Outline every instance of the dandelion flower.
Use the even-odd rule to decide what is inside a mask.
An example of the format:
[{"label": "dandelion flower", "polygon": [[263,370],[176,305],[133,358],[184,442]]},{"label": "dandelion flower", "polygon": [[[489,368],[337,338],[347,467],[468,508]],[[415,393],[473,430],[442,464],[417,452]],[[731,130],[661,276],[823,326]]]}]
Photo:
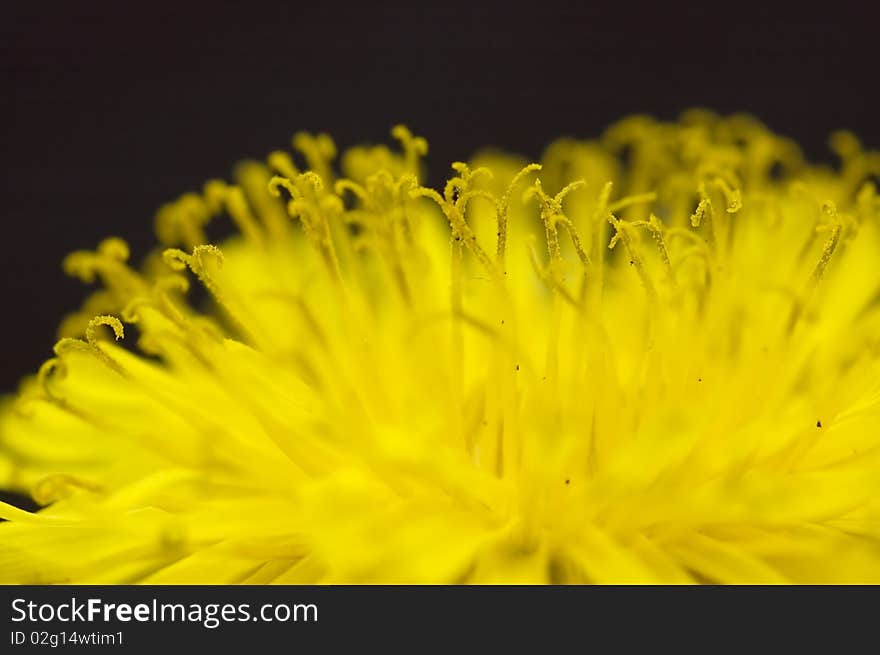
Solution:
[{"label": "dandelion flower", "polygon": [[[237,166],[234,184],[216,180],[160,209],[155,220],[159,247],[134,267],[125,241],[114,237],[65,259],[66,272],[102,287],[63,323],[54,355],[5,402],[0,419],[0,485],[30,494],[42,508],[33,513],[0,503],[0,580],[27,583],[778,583],[880,581],[880,198],[872,181],[880,174],[880,157],[843,131],[830,139],[841,163],[834,168],[808,164],[795,144],[750,118],[689,111],[672,124],[637,115],[616,124],[595,141],[558,140],[537,165],[492,150],[454,165],[442,191],[422,186],[427,142],[399,126],[392,133],[400,147],[356,147],[338,155],[330,137],[297,134],[292,149]],[[225,216],[238,234],[215,245],[205,232]]]}]

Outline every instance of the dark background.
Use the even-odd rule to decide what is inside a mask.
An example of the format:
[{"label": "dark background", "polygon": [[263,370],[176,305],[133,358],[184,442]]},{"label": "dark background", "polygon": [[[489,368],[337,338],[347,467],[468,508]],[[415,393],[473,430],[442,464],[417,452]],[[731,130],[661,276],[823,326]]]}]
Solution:
[{"label": "dark background", "polygon": [[777,130],[797,139],[812,158],[829,158],[824,143],[829,131],[843,126],[857,131],[869,146],[880,147],[876,72],[878,24],[866,9],[848,11],[839,3],[822,3],[822,13],[711,2],[673,9],[669,3],[472,3],[385,2],[350,6],[337,2],[245,3],[76,2],[5,3],[0,12],[0,167],[2,354],[0,392],[7,392],[50,355],[59,318],[80,303],[86,289],[61,273],[60,259],[72,249],[91,248],[108,233],[126,237],[138,257],[152,244],[152,219],[156,207],[211,177],[227,175],[235,160],[287,146],[290,135],[300,129],[332,132],[339,145],[386,140],[389,126],[402,120],[430,140],[430,182],[439,182],[449,162],[467,157],[479,146],[492,144],[537,157],[546,142],[559,135],[594,136],[621,115],[642,111],[673,119],[681,109],[697,105],[725,112],[748,110]]}]

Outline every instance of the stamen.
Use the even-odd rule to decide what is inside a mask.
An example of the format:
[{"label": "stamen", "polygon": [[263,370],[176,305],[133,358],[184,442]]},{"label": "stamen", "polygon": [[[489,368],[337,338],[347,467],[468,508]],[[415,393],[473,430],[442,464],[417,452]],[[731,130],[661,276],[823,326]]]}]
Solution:
[{"label": "stamen", "polygon": [[726,203],[726,209],[727,213],[737,213],[742,207],[742,199],[740,190],[737,188],[733,188],[722,178],[716,176],[710,183],[719,188],[724,196]]},{"label": "stamen", "polygon": [[663,264],[673,285],[676,283],[675,273],[671,261],[668,249],[663,234],[663,225],[659,218],[652,212],[649,217],[649,221],[636,221],[631,224],[635,227],[639,226],[643,227],[649,231],[657,244]]},{"label": "stamen", "polygon": [[613,213],[608,212],[608,221],[615,229],[615,233],[608,246],[609,249],[613,249],[619,240],[622,242],[630,261],[637,272],[646,292],[649,303],[654,304],[657,299],[657,293],[653,283],[649,275],[628,231],[631,227],[629,223],[619,220]]},{"label": "stamen", "polygon": [[240,187],[227,184],[221,180],[213,180],[206,183],[204,187],[204,196],[213,213],[219,213],[224,206],[231,219],[246,238],[258,244],[262,243],[263,236],[257,221],[248,205],[243,191]]},{"label": "stamen", "polygon": [[292,148],[304,155],[308,168],[311,172],[319,177],[328,185],[332,185],[334,181],[332,162],[337,153],[336,147],[331,137],[326,134],[313,135],[305,132],[297,132],[292,139]]},{"label": "stamen", "polygon": [[816,228],[816,232],[830,231],[830,235],[824,244],[822,253],[812,272],[806,287],[800,296],[796,298],[792,307],[787,325],[787,333],[792,333],[808,307],[840,242],[843,225],[843,222],[834,203],[829,201],[822,205],[822,211],[830,217],[832,222],[824,225],[820,224]]},{"label": "stamen", "polygon": [[690,219],[690,222],[693,227],[698,228],[706,215],[711,213],[711,203],[708,197],[701,197],[701,198],[695,210]]},{"label": "stamen", "polygon": [[[478,243],[476,236],[466,221],[462,210],[463,206],[459,203],[473,174],[468,175],[467,166],[457,161],[452,167],[458,171],[466,171],[461,177],[453,177],[448,181],[444,190],[444,197],[434,190],[426,187],[418,186],[408,191],[411,198],[426,197],[434,201],[440,208],[451,225],[453,242],[461,242],[474,254],[487,271],[494,275],[497,271],[495,264]],[[475,173],[485,174],[478,169]]]},{"label": "stamen", "polygon": [[287,211],[291,218],[298,218],[307,236],[315,246],[323,258],[332,279],[337,282],[341,279],[339,265],[332,238],[329,216],[341,213],[344,208],[339,197],[325,192],[321,177],[310,171],[297,176],[294,180],[277,176],[271,178],[268,189],[271,195],[280,197],[279,188],[284,188],[290,193],[291,199],[287,204]]},{"label": "stamen", "polygon": [[178,249],[166,249],[163,253],[163,259],[168,266],[176,271],[181,271],[188,267],[200,280],[211,293],[218,297],[222,296],[222,292],[208,272],[205,265],[205,255],[209,254],[214,258],[218,267],[222,267],[224,259],[220,249],[212,245],[201,245],[194,248],[192,254],[188,254]]},{"label": "stamen", "polygon": [[294,179],[298,177],[300,173],[289,154],[283,151],[274,151],[267,156],[267,163],[271,169],[277,171],[281,177],[289,179]]},{"label": "stamen", "polygon": [[577,232],[573,224],[562,211],[562,202],[569,193],[585,185],[585,180],[578,180],[568,184],[551,199],[544,191],[540,180],[536,180],[533,186],[526,190],[523,197],[525,201],[535,196],[542,205],[541,214],[545,227],[548,249],[552,266],[558,265],[562,258],[558,238],[557,223],[563,224],[569,234],[579,258],[585,267],[589,264],[589,258],[583,249]]},{"label": "stamen", "polygon": [[62,359],[58,357],[53,357],[44,362],[39,369],[37,376],[39,383],[47,397],[51,400],[63,403],[65,399],[52,391],[50,383],[52,379],[62,379],[67,376],[68,370]]},{"label": "stamen", "polygon": [[[99,326],[106,326],[111,328],[117,341],[124,337],[124,327],[117,317],[106,315],[93,317],[85,331],[85,340],[70,338],[61,338],[54,347],[54,351],[59,357],[68,352],[84,352],[94,355],[111,369],[123,376],[127,375],[123,368],[100,348],[96,333]],[[51,371],[52,367],[48,366],[44,378]],[[52,360],[44,364],[45,368]]]},{"label": "stamen", "polygon": [[526,175],[532,172],[541,170],[541,165],[536,163],[531,163],[519,171],[511,181],[498,204],[496,212],[497,228],[497,242],[496,261],[502,272],[505,268],[507,236],[508,215],[510,199],[514,190]]},{"label": "stamen", "polygon": [[89,344],[96,347],[98,343],[96,333],[97,327],[102,326],[110,327],[117,341],[124,337],[124,328],[120,320],[114,316],[106,315],[95,317],[89,324],[85,333],[86,339]]},{"label": "stamen", "polygon": [[104,287],[122,296],[145,291],[148,287],[146,280],[127,265],[129,254],[128,246],[122,239],[110,238],[100,242],[95,252],[87,251],[76,251],[70,254],[64,259],[63,268],[66,274],[76,277],[89,284],[93,283],[99,276]]},{"label": "stamen", "polygon": [[342,196],[346,190],[353,193],[360,201],[366,205],[370,201],[370,197],[366,190],[364,187],[349,179],[340,179],[334,183],[334,190],[336,194]]},{"label": "stamen", "polygon": [[843,226],[841,218],[834,203],[830,201],[823,206],[823,209],[831,218],[833,222],[830,226],[819,226],[816,231],[821,231],[830,230],[830,234],[823,248],[822,254],[813,271],[812,276],[813,284],[818,285],[824,274],[830,261],[840,242],[842,227]]},{"label": "stamen", "polygon": [[406,163],[406,169],[408,173],[418,178],[420,174],[420,158],[428,154],[428,144],[425,138],[416,136],[403,124],[392,127],[391,136],[399,141],[404,153],[404,159]]},{"label": "stamen", "polygon": [[206,263],[208,258],[213,259],[217,268],[221,268],[224,260],[223,253],[214,245],[202,245],[194,248],[191,255],[177,249],[167,249],[162,254],[164,262],[175,271],[180,271],[189,268],[196,276],[213,297],[215,301],[226,313],[237,327],[251,342],[255,341],[254,334],[246,325],[240,314],[231,304],[224,293],[211,274]]},{"label": "stamen", "polygon": [[557,276],[552,274],[550,270],[542,265],[533,241],[530,239],[528,245],[530,260],[535,271],[541,280],[558,293],[576,309],[580,309],[581,305],[568,290],[566,287],[561,284]]},{"label": "stamen", "polygon": [[182,244],[186,247],[190,248],[206,241],[204,226],[210,221],[211,213],[209,206],[200,195],[193,193],[186,193],[177,200],[161,207],[156,214],[154,221],[156,233],[160,241],[165,245]]},{"label": "stamen", "polygon": [[700,196],[700,200],[691,218],[691,224],[695,229],[704,224],[706,231],[706,240],[711,247],[714,247],[716,241],[715,236],[715,228],[713,218],[714,208],[704,184],[700,183],[698,192]]},{"label": "stamen", "polygon": [[348,211],[345,216],[346,223],[363,226],[367,232],[350,239],[356,251],[371,246],[381,254],[391,270],[391,274],[407,306],[411,303],[411,294],[403,262],[404,254],[402,241],[408,246],[411,236],[403,205],[405,201],[401,193],[401,187],[409,188],[416,178],[408,175],[404,176],[397,183],[385,170],[367,178],[367,189],[350,180],[339,180],[334,187],[338,195],[349,189],[355,194],[364,208]]}]

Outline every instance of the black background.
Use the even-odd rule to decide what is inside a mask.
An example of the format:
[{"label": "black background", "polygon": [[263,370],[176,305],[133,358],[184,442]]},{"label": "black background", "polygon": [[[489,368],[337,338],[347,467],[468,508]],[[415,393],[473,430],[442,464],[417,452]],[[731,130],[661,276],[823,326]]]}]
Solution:
[{"label": "black background", "polygon": [[880,147],[876,70],[878,31],[865,1],[861,10],[825,2],[818,11],[709,2],[674,8],[668,3],[428,3],[220,2],[205,5],[181,1],[173,4],[124,2],[4,3],[0,20],[0,133],[2,177],[0,184],[2,349],[0,392],[9,392],[50,354],[60,316],[78,305],[86,290],[61,272],[60,259],[72,249],[93,247],[109,233],[126,237],[138,257],[152,244],[152,218],[156,207],[211,177],[227,175],[235,160],[287,146],[290,135],[299,129],[330,131],[341,146],[386,139],[389,126],[402,120],[430,140],[430,182],[440,182],[450,161],[468,157],[477,147],[492,144],[537,157],[548,140],[559,135],[594,136],[615,119],[630,112],[648,112],[667,119],[696,104],[725,112],[747,110],[801,143],[812,158],[828,158],[824,142],[830,131],[843,126],[857,131],[869,147]]}]

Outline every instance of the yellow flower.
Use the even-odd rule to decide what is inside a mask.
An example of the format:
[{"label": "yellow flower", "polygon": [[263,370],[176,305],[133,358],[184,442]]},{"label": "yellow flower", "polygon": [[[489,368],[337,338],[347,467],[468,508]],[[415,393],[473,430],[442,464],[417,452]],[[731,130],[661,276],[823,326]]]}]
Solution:
[{"label": "yellow flower", "polygon": [[[293,142],[307,173],[285,152],[237,167],[234,185],[215,180],[160,210],[155,223],[161,247],[135,269],[124,241],[114,238],[64,261],[68,273],[104,284],[63,327],[55,356],[6,403],[0,419],[0,484],[29,492],[44,508],[33,514],[0,503],[0,578],[4,582],[299,583],[880,582],[880,199],[870,179],[880,173],[880,157],[843,131],[831,137],[842,164],[835,170],[805,163],[797,146],[749,118],[690,111],[674,124],[633,116],[611,127],[596,141],[557,140],[537,165],[491,151],[457,164],[442,192],[419,185],[427,143],[400,126],[392,132],[402,149],[356,147],[340,156],[341,178],[334,177],[335,146],[329,137],[298,134]],[[216,247],[205,233],[220,215],[230,218],[240,233]]]}]

